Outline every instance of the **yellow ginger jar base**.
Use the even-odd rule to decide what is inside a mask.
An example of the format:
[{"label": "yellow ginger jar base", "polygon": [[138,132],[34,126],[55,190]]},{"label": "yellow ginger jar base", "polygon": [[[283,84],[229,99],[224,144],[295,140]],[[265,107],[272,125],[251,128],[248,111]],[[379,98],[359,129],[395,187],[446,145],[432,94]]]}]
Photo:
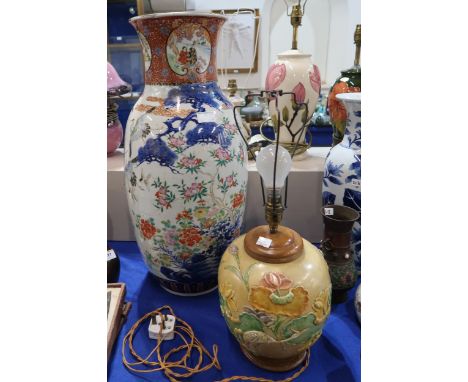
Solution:
[{"label": "yellow ginger jar base", "polygon": [[285,371],[294,368],[304,359],[306,350],[316,342],[321,335],[324,324],[330,313],[331,303],[331,283],[327,264],[321,251],[291,230],[280,226],[281,230],[287,230],[298,236],[303,244],[289,262],[283,256],[280,262],[271,259],[266,262],[255,258],[247,253],[244,240],[250,248],[252,243],[248,243],[249,234],[240,236],[225,251],[220,264],[218,278],[221,311],[231,332],[240,344],[243,352],[251,362],[264,369],[275,371]]}]

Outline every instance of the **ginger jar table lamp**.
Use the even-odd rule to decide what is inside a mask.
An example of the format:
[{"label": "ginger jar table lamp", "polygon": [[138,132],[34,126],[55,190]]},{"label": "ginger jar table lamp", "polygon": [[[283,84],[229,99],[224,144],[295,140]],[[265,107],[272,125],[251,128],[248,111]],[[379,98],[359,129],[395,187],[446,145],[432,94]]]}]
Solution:
[{"label": "ginger jar table lamp", "polygon": [[257,156],[256,163],[266,189],[267,199],[265,206],[265,214],[268,225],[258,226],[238,238],[228,247],[223,256],[219,268],[218,276],[221,311],[231,332],[240,344],[242,351],[251,362],[262,368],[273,371],[286,371],[295,367],[303,361],[310,346],[314,344],[320,336],[331,307],[331,283],[327,265],[321,251],[290,228],[280,225],[283,212],[282,194],[291,165],[291,154],[277,142],[261,149]]},{"label": "ginger jar table lamp", "polygon": [[[279,108],[283,117],[279,120],[275,120],[275,106],[270,101],[269,108],[274,128],[277,130],[278,124],[285,127],[282,136],[279,140],[281,144],[291,152],[296,143],[299,143],[296,159],[303,159],[303,154],[311,144],[311,135],[307,145],[306,136],[302,131],[303,125],[308,123],[312,116],[320,93],[321,81],[319,69],[313,62],[310,54],[305,53],[298,49],[298,29],[301,24],[307,0],[302,4],[302,0],[289,0],[285,3],[287,7],[287,14],[291,19],[293,30],[292,48],[279,54],[274,64],[270,66],[266,77],[265,88],[268,92],[280,88],[287,92],[293,92],[295,97],[285,97],[280,100]],[[298,103],[307,103],[307,108],[298,108]],[[291,5],[291,11],[288,10]]]}]

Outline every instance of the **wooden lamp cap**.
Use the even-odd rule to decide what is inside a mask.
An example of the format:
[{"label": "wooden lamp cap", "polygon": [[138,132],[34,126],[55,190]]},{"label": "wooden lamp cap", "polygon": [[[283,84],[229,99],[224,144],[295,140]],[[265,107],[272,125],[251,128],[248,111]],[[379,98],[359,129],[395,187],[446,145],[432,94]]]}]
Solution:
[{"label": "wooden lamp cap", "polygon": [[[268,263],[285,263],[290,262],[298,258],[303,252],[303,239],[297,232],[289,228],[279,225],[277,233],[270,233],[270,229],[268,225],[262,225],[251,229],[246,235],[244,239],[244,245],[246,252],[253,258]],[[272,240],[272,241],[268,249],[256,243],[260,236]]]}]

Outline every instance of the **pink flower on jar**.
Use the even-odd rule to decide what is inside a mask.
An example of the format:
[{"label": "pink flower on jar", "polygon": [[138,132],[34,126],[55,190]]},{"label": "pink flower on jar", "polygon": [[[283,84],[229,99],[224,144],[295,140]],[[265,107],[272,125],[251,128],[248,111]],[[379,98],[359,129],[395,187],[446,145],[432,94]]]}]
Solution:
[{"label": "pink flower on jar", "polygon": [[237,184],[237,183],[233,176],[231,175],[227,177],[226,178],[226,182],[227,186],[232,187],[236,186]]},{"label": "pink flower on jar", "polygon": [[218,148],[217,150],[216,148],[215,154],[216,158],[217,158],[220,160],[229,160],[230,158],[230,153],[226,150],[222,148]]},{"label": "pink flower on jar", "polygon": [[202,161],[201,159],[193,157],[183,157],[180,162],[184,167],[191,168],[197,167]]},{"label": "pink flower on jar", "polygon": [[164,232],[164,239],[167,245],[174,245],[176,242],[176,238],[177,234],[175,229],[171,229]]},{"label": "pink flower on jar", "polygon": [[192,187],[190,187],[186,189],[184,193],[184,197],[185,199],[189,199],[196,194],[195,188],[194,190]]},{"label": "pink flower on jar", "polygon": [[166,199],[162,198],[158,198],[158,201],[160,205],[166,208],[171,208],[171,204]]},{"label": "pink flower on jar", "polygon": [[208,218],[210,218],[216,215],[220,210],[220,209],[216,207],[212,207],[214,208],[211,208],[208,212],[206,216]]},{"label": "pink flower on jar", "polygon": [[[305,89],[304,85],[300,82],[293,88],[292,92],[295,94],[295,102],[299,104],[299,103],[303,103],[305,98]],[[293,102],[294,101],[294,97],[292,97]]]},{"label": "pink flower on jar", "polygon": [[184,198],[187,200],[194,196],[198,193],[203,191],[203,184],[201,183],[192,183],[191,186],[186,189],[184,193]]},{"label": "pink flower on jar", "polygon": [[163,198],[167,195],[167,191],[165,187],[161,187],[156,191],[155,195],[157,199]]},{"label": "pink flower on jar", "polygon": [[197,192],[201,192],[203,189],[203,184],[201,183],[194,183],[193,182],[192,187],[195,187],[195,189]]},{"label": "pink flower on jar", "polygon": [[286,68],[285,64],[273,64],[269,69],[266,78],[265,88],[269,91],[276,89],[284,80],[286,75]]},{"label": "pink flower on jar", "polygon": [[309,77],[310,83],[312,87],[315,92],[320,93],[321,83],[321,82],[320,72],[316,64],[313,65],[313,70],[309,72]]},{"label": "pink flower on jar", "polygon": [[169,138],[168,141],[171,146],[178,148],[184,145],[185,143],[184,139],[181,137],[177,137],[173,136]]},{"label": "pink flower on jar", "polygon": [[286,277],[283,273],[279,272],[269,272],[264,274],[260,282],[265,287],[271,290],[290,289],[292,285],[292,281]]},{"label": "pink flower on jar", "polygon": [[237,127],[233,124],[225,124],[224,126],[226,130],[227,130],[232,134],[236,133],[237,131]]}]

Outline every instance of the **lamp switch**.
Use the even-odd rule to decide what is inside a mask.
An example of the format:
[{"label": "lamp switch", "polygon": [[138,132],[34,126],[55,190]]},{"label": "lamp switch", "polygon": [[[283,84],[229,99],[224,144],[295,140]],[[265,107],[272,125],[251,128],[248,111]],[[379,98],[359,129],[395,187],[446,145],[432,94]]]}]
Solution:
[{"label": "lamp switch", "polygon": [[148,329],[149,337],[153,339],[171,340],[174,338],[175,316],[171,315],[162,314],[152,315]]}]

